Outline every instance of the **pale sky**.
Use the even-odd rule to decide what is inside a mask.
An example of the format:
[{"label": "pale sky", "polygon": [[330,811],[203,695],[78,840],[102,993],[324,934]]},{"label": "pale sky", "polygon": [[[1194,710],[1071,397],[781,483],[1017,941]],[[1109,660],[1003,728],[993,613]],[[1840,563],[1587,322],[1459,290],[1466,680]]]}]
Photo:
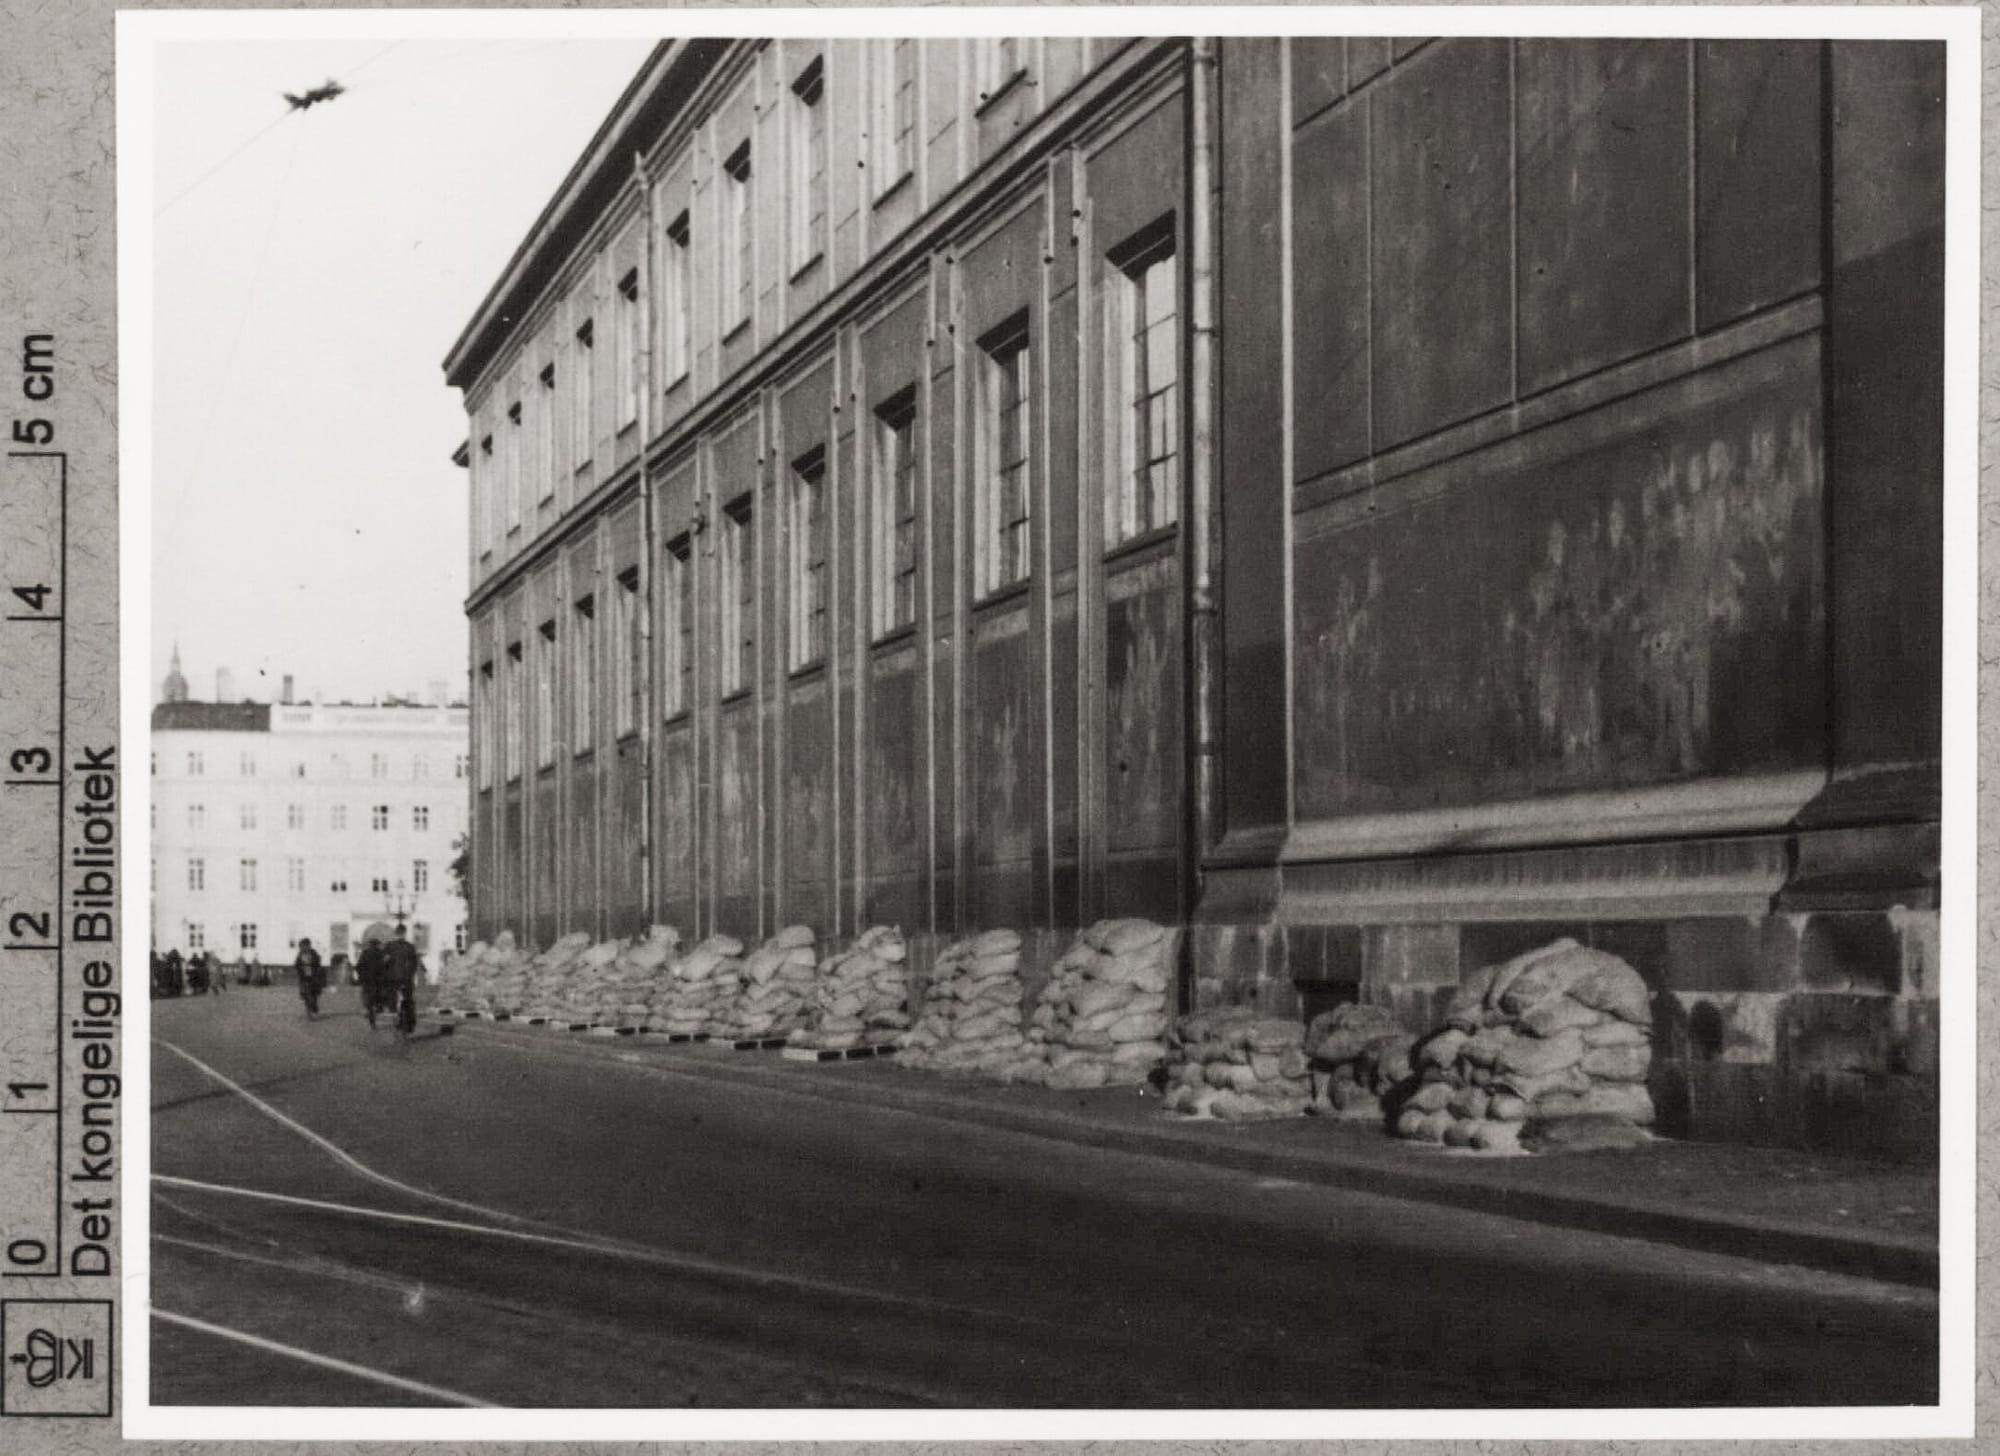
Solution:
[{"label": "pale sky", "polygon": [[[648,40],[326,40],[160,43],[155,56],[153,685],[156,693],[176,640],[194,698],[212,698],[218,666],[232,669],[235,695],[275,700],[281,673],[293,673],[299,695],[364,700],[445,680],[461,694],[465,675],[466,476],[449,458],[466,433],[460,394],[445,385],[441,360],[652,45]],[[299,92],[339,77],[348,94],[292,115],[279,93]]]}]

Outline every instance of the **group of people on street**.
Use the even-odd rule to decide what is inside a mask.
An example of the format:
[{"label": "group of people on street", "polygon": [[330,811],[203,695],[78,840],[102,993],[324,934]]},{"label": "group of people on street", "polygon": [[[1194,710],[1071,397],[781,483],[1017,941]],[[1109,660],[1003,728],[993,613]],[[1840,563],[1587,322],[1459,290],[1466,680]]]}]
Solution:
[{"label": "group of people on street", "polygon": [[[376,1028],[379,1014],[390,1013],[398,1030],[407,1035],[415,1028],[415,990],[422,963],[403,926],[397,925],[392,939],[369,938],[365,941],[355,968],[358,974],[363,1009],[371,1029]],[[308,937],[300,939],[294,965],[299,991],[309,1017],[317,1016],[319,999],[327,986],[328,969]],[[345,967],[345,956],[335,956],[335,972]]]},{"label": "group of people on street", "polygon": [[221,994],[226,984],[226,975],[220,962],[212,951],[196,951],[183,958],[178,948],[171,948],[164,956],[154,951],[151,956],[151,992],[155,998],[191,995]]}]

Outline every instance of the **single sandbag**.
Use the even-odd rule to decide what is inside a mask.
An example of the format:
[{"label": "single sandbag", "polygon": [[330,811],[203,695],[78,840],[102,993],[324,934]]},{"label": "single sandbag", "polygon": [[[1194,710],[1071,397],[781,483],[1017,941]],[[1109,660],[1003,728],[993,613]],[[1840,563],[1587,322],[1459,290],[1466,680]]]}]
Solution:
[{"label": "single sandbag", "polygon": [[1638,1026],[1651,1026],[1650,992],[1640,974],[1626,963],[1613,957],[1603,956],[1595,969],[1570,988],[1569,994],[1578,1002]]},{"label": "single sandbag", "polygon": [[1526,1037],[1516,1037],[1503,1047],[1495,1063],[1495,1069],[1500,1072],[1530,1076],[1545,1076],[1577,1064],[1582,1060],[1585,1049],[1580,1031],[1573,1028],[1545,1040]]},{"label": "single sandbag", "polygon": [[1587,1048],[1580,1064],[1582,1071],[1591,1077],[1617,1083],[1644,1082],[1649,1074],[1651,1059],[1650,1046],[1637,1045],[1609,1047]]},{"label": "single sandbag", "polygon": [[1524,1099],[1510,1092],[1491,1096],[1484,1115],[1488,1121],[1509,1122],[1521,1122],[1528,1116],[1529,1106]]},{"label": "single sandbag", "polygon": [[1425,1084],[1417,1089],[1408,1100],[1406,1105],[1426,1114],[1443,1110],[1449,1105],[1454,1090],[1448,1082],[1439,1081]]},{"label": "single sandbag", "polygon": [[1519,1022],[1521,1029],[1536,1037],[1547,1038],[1572,1028],[1585,1029],[1603,1022],[1603,1013],[1581,1004],[1565,994],[1534,1006],[1521,1015]]},{"label": "single sandbag", "polygon": [[1490,999],[1489,1003],[1516,1017],[1563,996],[1571,986],[1594,969],[1601,954],[1585,947],[1572,946],[1558,952],[1540,957],[1520,971],[1505,988]]},{"label": "single sandbag", "polygon": [[1472,1147],[1477,1151],[1494,1153],[1513,1152],[1519,1150],[1523,1124],[1517,1121],[1498,1121],[1489,1119],[1480,1123],[1472,1141]]},{"label": "single sandbag", "polygon": [[1491,1085],[1495,1090],[1509,1091],[1529,1102],[1535,1102],[1544,1096],[1559,1092],[1580,1093],[1588,1090],[1591,1085],[1590,1079],[1581,1070],[1580,1065],[1573,1065],[1543,1076],[1535,1076],[1510,1072],[1496,1074]]},{"label": "single sandbag", "polygon": [[1650,1042],[1650,1032],[1647,1027],[1614,1018],[1599,1020],[1593,1025],[1584,1028],[1582,1034],[1587,1047],[1609,1047],[1642,1045]]},{"label": "single sandbag", "polygon": [[1533,1106],[1534,1121],[1594,1115],[1622,1118],[1636,1124],[1647,1125],[1654,1120],[1656,1109],[1644,1084],[1606,1082],[1577,1093],[1551,1093],[1536,1099]]},{"label": "single sandbag", "polygon": [[1631,1120],[1613,1116],[1584,1115],[1531,1123],[1521,1131],[1522,1144],[1537,1152],[1580,1152],[1628,1148],[1649,1141],[1649,1135]]}]

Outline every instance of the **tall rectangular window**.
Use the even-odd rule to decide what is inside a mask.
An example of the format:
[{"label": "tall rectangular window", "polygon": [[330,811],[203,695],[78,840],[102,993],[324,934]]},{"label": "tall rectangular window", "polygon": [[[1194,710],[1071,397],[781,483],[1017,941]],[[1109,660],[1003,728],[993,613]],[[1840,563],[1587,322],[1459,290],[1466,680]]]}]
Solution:
[{"label": "tall rectangular window", "polygon": [[594,340],[594,324],[587,318],[577,329],[571,363],[571,447],[575,467],[579,469],[590,462],[593,451],[593,410],[592,387]]},{"label": "tall rectangular window", "polygon": [[330,828],[334,831],[345,831],[347,827],[347,806],[343,804],[334,804],[330,810]]},{"label": "tall rectangular window", "polygon": [[522,442],[523,422],[523,406],[518,400],[508,406],[507,412],[508,426],[505,432],[506,446],[505,466],[508,532],[512,533],[520,528],[522,517],[522,501],[525,491]]},{"label": "tall rectangular window", "polygon": [[689,214],[684,210],[667,224],[661,282],[661,311],[664,334],[661,375],[664,387],[670,388],[687,375],[690,370],[692,327],[691,246]]},{"label": "tall rectangular window", "polygon": [[877,409],[874,424],[872,540],[873,565],[872,616],[874,636],[880,637],[915,621],[918,559],[916,394],[914,386],[903,390]]},{"label": "tall rectangular window", "polygon": [[978,378],[979,401],[975,419],[976,476],[975,481],[975,595],[984,597],[1028,578],[1031,565],[1031,471],[1032,412],[1027,325],[1024,314],[982,342]]},{"label": "tall rectangular window", "polygon": [[917,62],[919,41],[908,38],[871,42],[872,71],[870,132],[875,196],[879,198],[913,173],[916,159],[916,130]]},{"label": "tall rectangular window", "polygon": [[371,829],[378,831],[385,831],[389,829],[391,816],[390,806],[385,804],[379,804],[371,807]]},{"label": "tall rectangular window", "polygon": [[454,756],[454,778],[462,780],[468,777],[469,755],[461,753]]},{"label": "tall rectangular window", "polygon": [[205,829],[205,806],[197,803],[187,805],[187,816],[188,828],[193,831],[200,831]]},{"label": "tall rectangular window", "polygon": [[426,805],[417,805],[412,807],[412,827],[418,833],[428,832],[430,825],[430,808]]},{"label": "tall rectangular window", "polygon": [[255,754],[246,751],[240,755],[239,766],[241,775],[245,777],[255,777],[259,768]]},{"label": "tall rectangular window", "polygon": [[794,273],[820,257],[824,247],[824,232],[827,210],[827,125],[823,60],[817,56],[801,72],[791,87],[790,122],[789,257]]},{"label": "tall rectangular window", "polygon": [[523,765],[523,706],[525,666],[523,644],[515,641],[507,649],[503,692],[505,777],[511,781],[521,777]]},{"label": "tall rectangular window", "polygon": [[203,754],[198,751],[192,751],[187,754],[187,772],[189,776],[202,776],[205,771]]},{"label": "tall rectangular window", "polygon": [[556,365],[550,361],[540,372],[539,378],[542,388],[538,398],[537,421],[537,503],[545,503],[552,499],[556,491],[557,465],[555,448],[556,424],[560,404],[556,389]]},{"label": "tall rectangular window", "polygon": [[258,825],[257,805],[253,802],[239,805],[239,827],[244,830],[255,830]]},{"label": "tall rectangular window", "polygon": [[501,712],[495,681],[495,664],[490,660],[481,664],[478,682],[477,738],[476,743],[478,762],[478,787],[483,790],[490,789],[495,781],[497,766],[498,725]]},{"label": "tall rectangular window", "polygon": [[595,741],[595,713],[597,686],[597,632],[595,594],[579,598],[575,603],[571,627],[570,650],[571,748],[576,754],[592,749]]},{"label": "tall rectangular window", "polygon": [[752,225],[751,156],[749,140],[743,141],[724,163],[724,182],[722,203],[724,235],[722,242],[720,302],[725,322],[725,336],[750,320],[752,309],[754,229]]},{"label": "tall rectangular window", "polygon": [[370,774],[371,778],[380,780],[386,778],[388,773],[388,762],[385,755],[379,752],[370,754]]},{"label": "tall rectangular window", "polygon": [[480,542],[482,555],[490,554],[494,543],[499,538],[499,484],[493,435],[489,433],[481,438],[476,477],[478,482]]},{"label": "tall rectangular window", "polygon": [[257,860],[253,858],[244,858],[239,861],[239,886],[242,891],[254,893],[257,889]]},{"label": "tall rectangular window", "polygon": [[662,635],[661,708],[663,718],[672,719],[692,707],[693,629],[693,565],[691,536],[683,534],[668,542],[662,559],[661,600]]},{"label": "tall rectangular window", "polygon": [[287,806],[287,829],[292,830],[303,830],[305,826],[305,809],[303,804],[294,803]]},{"label": "tall rectangular window", "polygon": [[1112,274],[1106,291],[1108,364],[1111,374],[1104,397],[1110,417],[1105,422],[1106,540],[1111,545],[1172,523],[1178,519],[1180,407],[1178,385],[1180,350],[1177,267],[1171,231],[1161,230],[1109,258]]},{"label": "tall rectangular window", "polygon": [[752,553],[752,498],[746,495],[723,509],[719,594],[723,664],[721,690],[725,697],[749,688],[753,680],[755,637],[754,565]]},{"label": "tall rectangular window", "polygon": [[535,653],[535,687],[533,733],[535,741],[537,767],[548,767],[555,759],[554,718],[554,664],[556,645],[556,622],[552,619],[540,624]]},{"label": "tall rectangular window", "polygon": [[615,357],[618,409],[617,425],[620,430],[637,422],[639,410],[639,272],[634,267],[617,284]]},{"label": "tall rectangular window", "polygon": [[412,890],[419,894],[427,892],[429,887],[429,869],[428,862],[422,859],[418,859],[413,862],[412,877]]},{"label": "tall rectangular window", "polygon": [[246,953],[256,951],[259,945],[259,927],[254,923],[244,923],[239,928],[239,944],[240,950]]},{"label": "tall rectangular window", "polygon": [[618,575],[614,603],[614,677],[613,692],[616,735],[621,738],[637,730],[641,720],[641,703],[645,681],[644,638],[641,629],[638,567],[632,567]]},{"label": "tall rectangular window", "polygon": [[827,645],[827,536],[825,502],[825,450],[817,448],[792,464],[788,541],[790,600],[790,667],[796,671],[824,659]]},{"label": "tall rectangular window", "polygon": [[201,857],[190,857],[187,862],[187,886],[190,892],[201,892],[205,890],[205,860]]},{"label": "tall rectangular window", "polygon": [[306,863],[303,857],[289,857],[287,861],[287,890],[293,892],[301,892],[305,890]]}]

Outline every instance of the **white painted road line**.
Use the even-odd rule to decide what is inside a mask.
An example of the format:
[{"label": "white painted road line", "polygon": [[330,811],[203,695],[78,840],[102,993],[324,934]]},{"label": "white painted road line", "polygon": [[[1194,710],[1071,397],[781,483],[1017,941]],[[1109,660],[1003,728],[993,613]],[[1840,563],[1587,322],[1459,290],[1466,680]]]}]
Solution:
[{"label": "white painted road line", "polygon": [[496,1403],[296,1347],[185,1315],[154,1307],[149,1311],[153,1319],[193,1330],[304,1363],[452,1405],[477,1408],[499,1408]]}]

